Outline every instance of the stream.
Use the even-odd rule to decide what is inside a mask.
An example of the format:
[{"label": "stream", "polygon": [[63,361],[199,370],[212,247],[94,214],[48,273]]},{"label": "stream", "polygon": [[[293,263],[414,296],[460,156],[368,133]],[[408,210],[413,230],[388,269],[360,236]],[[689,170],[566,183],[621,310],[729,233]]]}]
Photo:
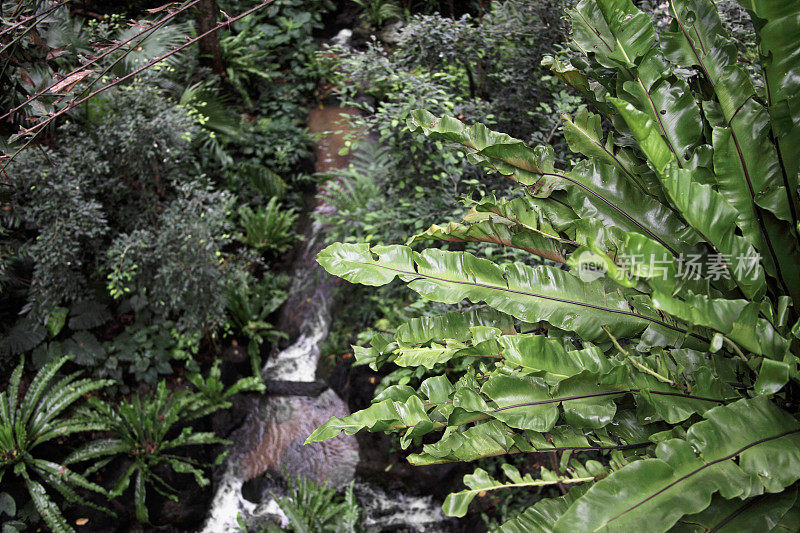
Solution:
[{"label": "stream", "polygon": [[[253,401],[243,424],[227,438],[232,441],[228,458],[214,476],[214,496],[202,531],[208,533],[239,531],[238,516],[256,525],[270,521],[286,526],[289,522],[267,489],[247,497],[241,492],[246,482],[264,473],[302,475],[319,483],[342,487],[354,480],[359,458],[359,447],[355,437],[340,436],[320,443],[302,445],[309,433],[333,416],[343,417],[349,413],[347,404],[327,387],[317,396],[283,395],[270,394],[269,382],[296,383],[297,388],[315,382],[321,344],[327,337],[331,321],[331,302],[337,279],[328,277],[316,263],[315,257],[325,244],[324,227],[313,215],[333,208],[317,197],[301,252],[297,254],[292,270],[291,296],[281,309],[277,325],[294,339],[291,345],[266,361],[261,372],[268,384],[268,392]],[[413,497],[402,494],[389,495],[377,486],[363,481],[356,481],[355,493],[362,507],[362,524],[374,531],[443,531],[448,529],[439,504],[430,497]],[[329,172],[347,166],[349,157],[338,155],[351,128],[342,115],[355,114],[355,110],[331,106],[311,110],[308,127],[311,134],[321,134],[316,143],[316,172]]]}]

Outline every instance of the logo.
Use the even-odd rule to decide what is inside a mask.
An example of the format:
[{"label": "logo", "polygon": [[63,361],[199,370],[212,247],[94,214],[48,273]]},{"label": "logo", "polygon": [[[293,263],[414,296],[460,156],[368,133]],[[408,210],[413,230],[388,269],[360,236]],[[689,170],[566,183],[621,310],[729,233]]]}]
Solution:
[{"label": "logo", "polygon": [[590,251],[584,249],[576,258],[576,267],[578,278],[585,282],[591,282],[597,280],[605,275],[605,269],[600,260],[598,260],[596,255]]}]

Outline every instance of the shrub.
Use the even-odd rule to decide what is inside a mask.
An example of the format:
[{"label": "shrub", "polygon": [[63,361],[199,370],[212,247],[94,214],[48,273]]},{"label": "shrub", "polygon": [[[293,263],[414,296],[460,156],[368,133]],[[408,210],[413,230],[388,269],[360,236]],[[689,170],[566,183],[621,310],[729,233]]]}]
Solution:
[{"label": "shrub", "polygon": [[569,149],[583,157],[568,168],[557,167],[551,146],[532,147],[480,124],[468,127],[456,119],[418,111],[409,120],[410,129],[460,146],[470,160],[524,186],[525,196],[512,199],[483,198],[465,222],[428,230],[450,241],[479,241],[519,248],[540,262],[534,266],[521,262],[501,264],[463,252],[337,243],[320,252],[317,261],[331,273],[361,284],[380,287],[399,277],[414,291],[431,300],[453,305],[465,300],[485,306],[412,320],[354,353],[360,361],[414,368],[466,358],[476,361],[457,379],[431,376],[418,387],[387,387],[366,410],[328,421],[308,438],[311,442],[366,430],[400,432],[403,447],[422,445],[408,460],[418,465],[475,459],[512,453],[555,453],[560,462],[531,474],[504,465],[505,479],[494,479],[481,468],[463,478],[469,489],[450,495],[443,504],[446,513],[463,517],[471,500],[484,491],[560,486],[567,494],[539,502],[502,526],[501,531],[667,530],[671,528],[798,529],[798,514],[792,511],[800,477],[800,428],[796,405],[800,253],[797,232],[797,125],[789,119],[799,77],[796,5],[743,1],[756,21],[764,91],[753,85],[724,29],[715,5],[707,0],[673,0],[670,27],[658,34],[648,17],[627,0],[582,0],[572,12],[573,46],[585,55],[571,60],[556,56],[545,61],[556,74],[578,88],[600,115],[583,110],[563,122]]},{"label": "shrub", "polygon": [[202,175],[190,139],[200,131],[186,111],[163,97],[157,90],[137,84],[119,89],[91,101],[81,123],[69,123],[60,128],[56,147],[24,151],[8,170],[11,188],[8,209],[0,212],[5,230],[3,246],[12,251],[13,267],[30,280],[26,297],[31,320],[41,322],[54,307],[86,299],[97,299],[97,286],[107,281],[112,297],[139,297],[144,306],[175,319],[181,328],[196,329],[220,322],[224,316],[224,288],[237,274],[237,261],[226,261],[221,249],[230,238],[227,216],[233,196],[214,189]]},{"label": "shrub", "polygon": [[403,29],[396,60],[409,67],[421,67],[436,73],[443,73],[453,69],[463,70],[467,80],[461,79],[456,91],[468,91],[470,99],[480,98],[487,102],[489,115],[503,131],[526,139],[535,131],[550,130],[558,117],[548,109],[558,92],[540,64],[542,57],[566,39],[565,25],[561,19],[565,1],[533,2],[517,0],[507,0],[500,2],[492,2],[492,11],[477,19],[466,16],[456,20],[438,15],[420,15],[412,18]]}]

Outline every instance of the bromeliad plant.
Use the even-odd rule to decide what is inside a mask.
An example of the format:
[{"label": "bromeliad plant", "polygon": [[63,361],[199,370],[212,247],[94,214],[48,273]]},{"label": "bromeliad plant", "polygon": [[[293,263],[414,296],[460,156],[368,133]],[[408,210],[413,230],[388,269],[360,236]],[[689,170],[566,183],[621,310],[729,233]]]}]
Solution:
[{"label": "bromeliad plant", "polygon": [[[211,432],[199,432],[184,424],[229,405],[222,396],[219,402],[210,402],[205,390],[199,392],[167,390],[166,382],[162,380],[154,392],[144,396],[136,396],[115,406],[96,398],[89,398],[90,409],[82,413],[87,420],[96,420],[98,428],[111,434],[109,438],[99,439],[77,449],[64,460],[66,465],[92,460],[100,459],[87,469],[84,475],[89,475],[107,464],[117,455],[126,455],[130,461],[130,465],[118,478],[109,493],[112,498],[121,496],[130,485],[132,479],[136,519],[142,523],[149,523],[149,515],[146,503],[146,489],[148,485],[164,497],[177,501],[176,491],[157,472],[159,467],[170,467],[174,473],[193,475],[198,485],[205,486],[209,483],[203,472],[203,464],[196,460],[182,455],[180,449],[185,446],[228,443]],[[208,383],[200,379],[201,388]],[[180,432],[174,431],[182,425]]]},{"label": "bromeliad plant", "polygon": [[54,381],[57,372],[71,357],[65,356],[50,362],[39,370],[20,401],[19,392],[24,362],[19,364],[10,377],[8,389],[0,393],[0,481],[11,476],[18,476],[23,480],[38,512],[49,528],[57,533],[74,531],[64,517],[45,486],[49,486],[68,503],[87,505],[108,512],[81,497],[75,489],[86,489],[102,495],[108,494],[101,486],[91,482],[81,475],[68,469],[65,462],[59,463],[37,456],[37,447],[50,441],[77,433],[97,430],[101,424],[90,421],[68,418],[62,415],[84,396],[114,382],[108,380],[78,379],[79,373],[73,373]]},{"label": "bromeliad plant", "polygon": [[398,277],[427,299],[452,304],[466,300],[486,306],[408,321],[392,336],[380,335],[354,353],[362,363],[431,368],[437,363],[472,357],[470,369],[454,382],[444,376],[431,376],[417,389],[396,385],[383,391],[367,409],[326,423],[307,439],[314,442],[363,430],[400,432],[402,446],[426,444],[408,458],[416,466],[515,453],[553,452],[561,457],[558,467],[534,477],[506,467],[507,480],[495,480],[480,468],[464,479],[470,489],[448,496],[443,509],[460,517],[478,492],[555,485],[571,489],[565,496],[541,501],[501,527],[501,531],[708,531],[725,526],[733,530],[798,530],[797,482],[800,477],[800,422],[797,417],[800,262],[798,215],[800,44],[800,3],[741,0],[756,22],[763,77],[754,83],[742,67],[711,0],[672,0],[670,29],[658,36],[649,17],[627,0],[582,0],[572,12],[573,46],[582,57],[546,59],[553,72],[581,92],[598,114],[583,110],[563,122],[570,150],[584,157],[567,169],[555,167],[552,147],[529,148],[518,139],[418,110],[409,121],[411,130],[460,145],[471,161],[519,183],[525,195],[511,200],[487,197],[476,204],[464,222],[434,227],[412,239],[497,243],[529,252],[532,261],[500,265],[464,252],[339,243],[322,250],[317,259],[327,271],[356,283],[381,287]]}]

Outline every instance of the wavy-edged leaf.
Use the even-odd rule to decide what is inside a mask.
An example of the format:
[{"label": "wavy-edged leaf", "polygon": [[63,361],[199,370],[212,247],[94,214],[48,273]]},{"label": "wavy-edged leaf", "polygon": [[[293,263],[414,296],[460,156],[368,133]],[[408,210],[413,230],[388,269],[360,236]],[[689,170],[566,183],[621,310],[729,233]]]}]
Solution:
[{"label": "wavy-edged leaf", "polygon": [[[792,488],[781,493],[760,495],[743,501],[738,499],[729,500],[718,496],[713,497],[710,507],[697,514],[683,517],[671,531],[678,533],[692,533],[697,531],[700,526],[705,531],[712,531],[726,533],[732,533],[750,531],[775,531],[777,526],[796,503],[797,497],[797,488]],[[795,527],[800,527],[800,522],[795,522]]]},{"label": "wavy-edged leaf", "polygon": [[649,17],[634,7],[630,0],[609,0],[601,2],[594,0],[581,0],[570,13],[573,31],[573,40],[586,53],[592,53],[601,65],[612,68],[620,66],[627,67],[634,67],[637,59],[646,53],[652,46],[657,38]]},{"label": "wavy-edged leaf", "polygon": [[641,180],[630,167],[629,163],[617,156],[611,143],[604,143],[600,116],[592,113],[585,109],[577,111],[574,118],[568,115],[564,116],[563,129],[565,139],[569,147],[573,152],[582,154],[588,157],[598,159],[614,166],[626,176],[629,181],[644,193],[650,194]]},{"label": "wavy-edged leaf", "polygon": [[472,336],[470,329],[477,326],[490,327],[499,329],[507,334],[515,332],[513,321],[509,316],[488,307],[480,307],[464,311],[456,311],[433,317],[420,317],[411,319],[397,328],[395,336],[397,340],[406,344],[422,344],[434,340],[441,340],[450,339],[463,342],[469,341]]},{"label": "wavy-edged leaf", "polygon": [[557,484],[566,485],[583,483],[594,480],[594,475],[580,476],[559,476],[543,469],[542,479],[535,479],[529,474],[522,476],[516,468],[508,464],[503,464],[502,469],[511,482],[501,482],[489,476],[487,472],[480,468],[476,469],[473,474],[464,475],[464,482],[470,489],[448,495],[443,505],[443,509],[446,515],[460,517],[464,516],[471,501],[480,493],[503,489],[531,487],[538,487]]},{"label": "wavy-edged leaf", "polygon": [[328,272],[352,282],[375,286],[384,285],[399,277],[409,283],[409,288],[432,300],[454,304],[466,298],[476,303],[484,301],[493,308],[528,322],[546,321],[561,329],[575,331],[588,340],[604,338],[603,324],[620,337],[635,335],[657,320],[631,311],[626,300],[618,293],[606,292],[602,283],[584,283],[567,272],[545,266],[534,268],[519,263],[500,267],[487,260],[477,258],[464,252],[446,252],[439,250],[426,250],[418,254],[403,246],[370,247],[366,244],[348,244],[336,243],[319,252],[317,260]]},{"label": "wavy-edged leaf", "polygon": [[408,242],[408,245],[421,240],[438,240],[454,242],[478,242],[498,244],[505,246],[517,248],[551,261],[562,263],[566,261],[558,247],[558,243],[563,241],[551,227],[540,230],[541,223],[537,225],[536,231],[532,231],[527,227],[514,224],[508,224],[505,220],[495,217],[488,213],[472,210],[464,219],[463,223],[451,222],[444,226],[433,225],[427,230],[412,237]]},{"label": "wavy-edged leaf", "polygon": [[[662,244],[676,256],[682,251],[688,251],[685,245],[697,243],[697,235],[670,209],[631,184],[615,166],[598,160],[580,162],[568,172],[560,171],[553,166],[551,148],[539,147],[531,149],[521,141],[491,131],[479,123],[469,127],[456,119],[445,116],[438,118],[423,110],[416,110],[409,121],[409,127],[414,131],[421,131],[434,138],[440,138],[459,143],[471,150],[473,161],[491,168],[524,184],[533,186],[535,197],[547,198],[555,189],[567,189],[569,193],[568,203],[580,216],[601,219],[608,224],[647,235]],[[655,140],[663,150],[664,159],[658,168],[663,168],[673,157],[663,139],[654,129],[649,130],[649,121],[643,131],[655,136]],[[631,106],[633,112],[646,116]]]},{"label": "wavy-edged leaf", "polygon": [[468,127],[456,118],[447,116],[437,117],[425,110],[419,109],[411,112],[408,122],[409,129],[413,132],[420,132],[431,138],[445,140],[460,144],[467,149],[470,162],[490,168],[525,185],[531,185],[538,181],[541,174],[552,172],[554,168],[554,155],[551,147],[539,146],[533,149],[526,146],[524,142],[505,134],[492,131],[480,122]]},{"label": "wavy-edged leaf", "polygon": [[732,300],[689,294],[682,300],[656,292],[652,299],[654,306],[659,309],[689,323],[709,328],[728,337],[748,350],[758,355],[763,355],[782,361],[789,348],[789,343],[777,333],[768,321],[759,317],[759,306],[754,302],[742,299]]},{"label": "wavy-edged leaf", "polygon": [[[782,176],[786,191],[797,191],[800,162],[796,155],[800,145],[800,126],[798,108],[800,104],[798,74],[800,70],[800,45],[795,37],[800,33],[800,6],[795,2],[770,2],[762,0],[740,0],[741,4],[750,11],[758,35],[760,56],[767,96],[767,100],[773,120],[772,128],[782,166]],[[797,193],[791,194],[788,201],[792,203],[795,227],[800,209]]]},{"label": "wavy-edged leaf", "polygon": [[765,290],[764,273],[758,256],[753,246],[746,240],[735,233],[736,210],[731,207],[720,194],[707,185],[695,182],[689,170],[670,167],[665,173],[664,184],[670,198],[679,211],[699,234],[714,247],[725,266],[729,275],[736,283],[746,296],[755,299]]},{"label": "wavy-edged leaf", "polygon": [[556,533],[553,526],[558,519],[571,505],[575,500],[584,494],[589,487],[589,484],[580,484],[571,488],[564,496],[553,498],[543,498],[530,507],[522,511],[519,516],[504,523],[498,528],[497,533]]},{"label": "wavy-edged leaf", "polygon": [[94,328],[104,324],[111,319],[111,315],[106,305],[94,300],[81,300],[72,305],[70,309],[69,322],[70,329],[75,330],[82,330]]},{"label": "wavy-edged leaf", "polygon": [[[719,492],[725,498],[755,496],[765,491],[776,492],[800,479],[800,423],[762,396],[714,408],[704,414],[705,420],[692,426],[687,433],[687,441],[676,439],[663,442],[657,447],[656,458],[633,462],[593,485],[556,523],[556,530],[581,530],[628,531],[646,527],[648,531],[667,531],[682,515],[698,513],[708,506],[714,493]],[[762,476],[762,472],[771,472],[770,477]]]},{"label": "wavy-edged leaf", "polygon": [[532,405],[539,401],[552,399],[548,388],[541,378],[495,374],[488,378],[481,388],[481,392],[490,398],[496,406],[492,411],[492,415],[511,427],[519,429],[528,429],[539,432],[546,432],[553,428],[559,415],[558,407],[555,403]]},{"label": "wavy-edged leaf", "polygon": [[544,372],[546,381],[553,384],[587,370],[596,374],[604,374],[612,370],[612,365],[603,352],[596,347],[588,347],[584,349],[567,351],[560,341],[540,335],[526,334],[505,336],[501,337],[499,341],[503,349],[502,354],[506,364],[515,367],[520,367],[522,371],[535,373]]}]

